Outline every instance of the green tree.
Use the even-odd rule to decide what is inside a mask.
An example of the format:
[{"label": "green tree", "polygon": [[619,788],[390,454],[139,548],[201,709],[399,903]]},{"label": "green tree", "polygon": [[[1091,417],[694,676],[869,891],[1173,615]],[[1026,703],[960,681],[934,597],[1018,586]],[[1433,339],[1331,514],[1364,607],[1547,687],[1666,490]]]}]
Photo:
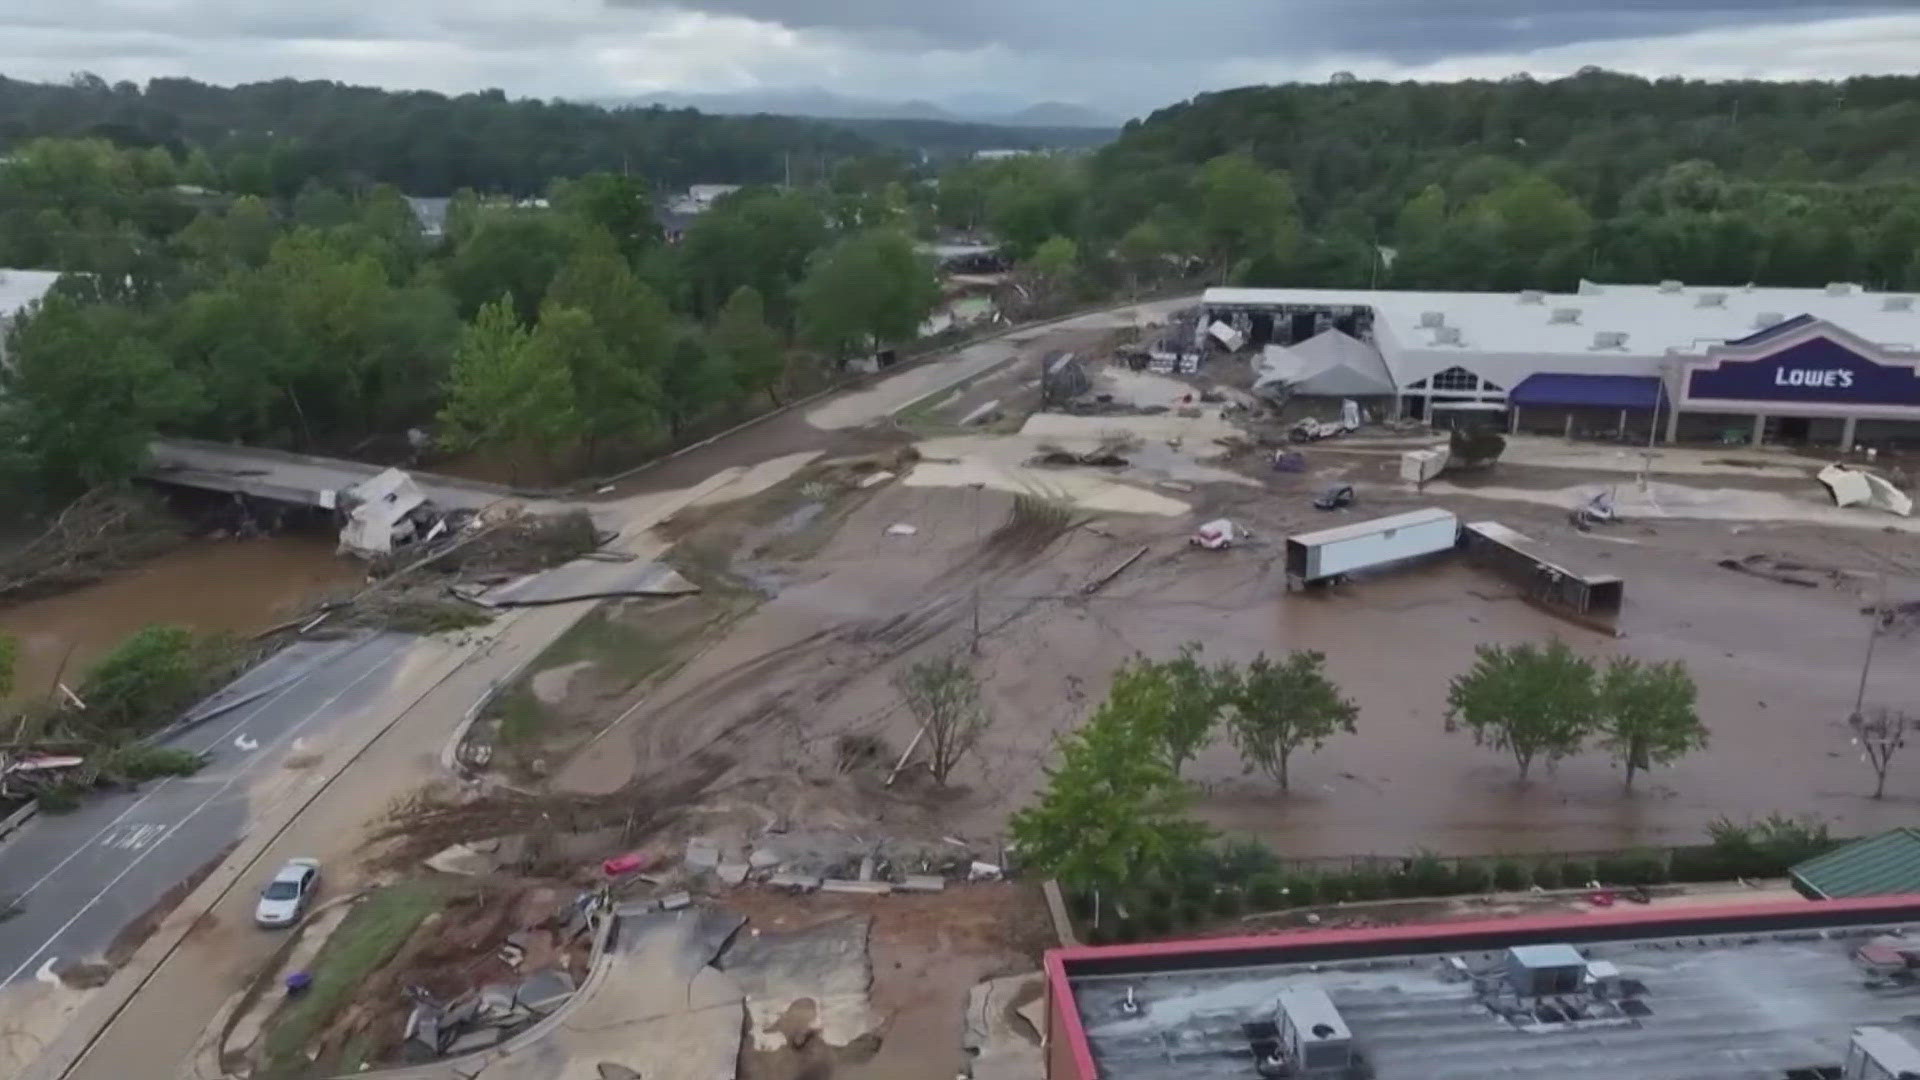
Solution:
[{"label": "green tree", "polygon": [[1136,291],[1145,283],[1157,280],[1165,276],[1168,269],[1167,259],[1173,252],[1172,240],[1160,222],[1150,218],[1133,225],[1117,242],[1115,253],[1128,276],[1132,289]]},{"label": "green tree", "polygon": [[483,306],[475,321],[462,333],[450,373],[445,405],[440,413],[444,442],[457,449],[489,444],[504,445],[523,450],[571,438],[578,426],[570,368],[563,363],[552,363],[531,348],[531,336],[515,316],[511,299],[503,295],[499,300]]},{"label": "green tree", "polygon": [[711,348],[727,362],[740,386],[747,393],[764,392],[773,406],[780,405],[780,392],[785,370],[784,355],[778,335],[765,321],[764,304],[758,291],[749,286],[740,286],[729,299],[718,315],[711,337]]},{"label": "green tree", "polygon": [[583,243],[552,283],[542,321],[543,325],[557,307],[586,313],[603,344],[593,349],[584,340],[567,344],[574,385],[591,459],[605,440],[648,441],[668,411],[664,388],[670,377],[676,338],[672,315],[664,301],[639,279],[604,234],[595,233]]},{"label": "green tree", "polygon": [[1248,155],[1234,152],[1211,159],[1199,170],[1194,197],[1198,222],[1217,266],[1225,268],[1256,255],[1276,254],[1284,257],[1298,242],[1300,230],[1297,201],[1288,175],[1266,171]]},{"label": "green tree", "polygon": [[710,347],[697,330],[690,328],[682,333],[674,346],[673,357],[663,376],[663,394],[665,409],[671,432],[678,439],[691,424],[706,416],[736,404],[740,396],[740,386],[724,354]]},{"label": "green tree", "polygon": [[1041,244],[1021,267],[1022,274],[1033,284],[1037,294],[1048,297],[1058,297],[1071,294],[1079,276],[1080,251],[1078,245],[1070,239],[1056,236]]},{"label": "green tree", "polygon": [[1601,743],[1625,768],[1625,786],[1630,790],[1636,771],[1669,764],[1707,745],[1708,733],[1697,712],[1695,684],[1682,661],[1644,663],[1629,657],[1616,657],[1599,676],[1596,704],[1597,728]]},{"label": "green tree", "polygon": [[1155,661],[1140,656],[1120,667],[1113,677],[1108,701],[1148,727],[1176,776],[1211,741],[1217,721],[1238,677],[1229,664],[1210,670],[1199,661],[1203,645],[1190,641],[1171,660]]},{"label": "green tree", "polygon": [[133,475],[145,461],[150,441],[161,428],[189,416],[195,408],[193,385],[169,365],[145,319],[129,309],[109,304],[89,304],[65,297],[57,289],[41,303],[18,316],[8,336],[5,365],[0,365],[0,469],[30,483],[35,490],[56,501],[91,487]]},{"label": "green tree", "polygon": [[442,271],[463,316],[469,316],[504,293],[510,296],[523,324],[535,322],[549,286],[574,253],[581,235],[573,218],[537,210],[483,210],[468,239],[457,247]]},{"label": "green tree", "polygon": [[1082,726],[1058,742],[1059,762],[1046,770],[1047,782],[1036,804],[1014,814],[1010,828],[1028,866],[1079,887],[1107,887],[1164,872],[1208,837],[1208,829],[1184,816],[1191,795],[1169,764],[1153,710],[1165,702],[1157,693],[1140,696],[1116,683],[1116,691]]},{"label": "green tree", "polygon": [[141,629],[118,644],[88,670],[77,693],[86,702],[85,717],[96,725],[119,731],[139,731],[163,724],[188,707],[205,690],[206,674],[201,649],[192,631],[180,626],[154,625]]},{"label": "green tree", "polygon": [[939,288],[931,264],[915,253],[911,240],[901,233],[882,230],[854,235],[822,254],[798,290],[802,328],[805,338],[841,362],[853,355],[914,338],[938,300]]},{"label": "green tree", "polygon": [[895,688],[908,711],[918,722],[930,772],[938,785],[945,786],[958,763],[974,751],[992,723],[992,715],[982,701],[979,681],[958,651],[913,664],[894,679]]},{"label": "green tree", "polygon": [[1233,687],[1227,702],[1231,707],[1230,732],[1248,771],[1262,770],[1278,781],[1283,791],[1289,790],[1289,758],[1299,749],[1318,750],[1330,736],[1340,732],[1354,733],[1358,709],[1324,672],[1324,655],[1316,651],[1296,650],[1277,663],[1262,655],[1251,662]]},{"label": "green tree", "polygon": [[1448,216],[1447,195],[1438,184],[1430,184],[1406,202],[1399,212],[1395,225],[1394,242],[1403,245],[1434,241],[1439,236]]},{"label": "green tree", "polygon": [[611,346],[592,315],[584,309],[563,306],[550,299],[526,344],[527,366],[542,373],[560,372],[573,400],[563,423],[555,416],[556,427],[544,434],[553,441],[576,434],[584,438],[589,461],[596,459],[600,447],[610,440],[646,441],[656,430],[663,405],[661,388],[652,367],[633,364],[630,357]]},{"label": "green tree", "polygon": [[1524,782],[1536,757],[1544,757],[1550,764],[1578,751],[1594,727],[1597,707],[1594,666],[1558,639],[1543,647],[1528,642],[1510,647],[1487,645],[1477,647],[1474,667],[1451,681],[1448,696],[1447,729],[1463,724],[1473,733],[1476,743],[1511,752]]},{"label": "green tree", "polygon": [[637,262],[647,248],[660,242],[660,230],[646,186],[642,181],[629,175],[597,170],[573,180],[562,180],[554,182],[550,202],[556,210],[576,217],[591,227],[602,230],[613,238],[622,256],[631,262]]}]

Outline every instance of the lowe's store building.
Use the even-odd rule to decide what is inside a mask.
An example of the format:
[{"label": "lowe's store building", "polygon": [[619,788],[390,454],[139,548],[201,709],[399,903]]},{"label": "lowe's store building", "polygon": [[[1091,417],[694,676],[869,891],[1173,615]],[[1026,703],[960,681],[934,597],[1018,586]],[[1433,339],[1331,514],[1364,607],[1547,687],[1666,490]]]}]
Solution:
[{"label": "lowe's store building", "polygon": [[1573,295],[1216,288],[1204,294],[1207,317],[1238,328],[1261,351],[1258,383],[1304,398],[1335,396],[1367,398],[1377,414],[1427,420],[1440,427],[1479,423],[1516,431],[1629,440],[1771,442],[1850,446],[1920,446],[1920,315],[1913,296],[1875,293],[1847,283],[1812,289],[1690,287],[1673,281],[1648,286],[1583,283]]}]

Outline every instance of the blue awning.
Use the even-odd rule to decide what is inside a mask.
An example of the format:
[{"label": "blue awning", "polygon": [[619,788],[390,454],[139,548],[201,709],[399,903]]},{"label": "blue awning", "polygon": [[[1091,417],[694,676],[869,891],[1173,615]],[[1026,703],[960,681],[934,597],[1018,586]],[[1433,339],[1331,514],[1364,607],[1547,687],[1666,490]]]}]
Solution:
[{"label": "blue awning", "polygon": [[1562,374],[1542,373],[1529,376],[1510,392],[1510,403],[1519,406],[1581,406],[1653,410],[1661,400],[1662,390],[1659,378],[1648,376]]}]

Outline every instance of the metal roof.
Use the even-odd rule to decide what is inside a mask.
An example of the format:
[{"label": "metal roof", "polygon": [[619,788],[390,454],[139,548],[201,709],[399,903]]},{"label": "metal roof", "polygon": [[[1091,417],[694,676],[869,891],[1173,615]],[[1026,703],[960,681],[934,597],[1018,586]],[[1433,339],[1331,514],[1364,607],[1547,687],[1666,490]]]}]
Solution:
[{"label": "metal roof", "polygon": [[[1900,294],[1873,293],[1852,285],[1816,289],[1715,287],[1663,290],[1660,286],[1582,283],[1577,294],[1454,293],[1405,291],[1217,288],[1205,291],[1204,304],[1216,307],[1365,307],[1372,310],[1374,343],[1400,388],[1458,365],[1508,388],[1537,371],[1657,376],[1671,351],[1696,355],[1712,345],[1745,339],[1803,314],[1828,321],[1876,344],[1910,350],[1920,345],[1920,305],[1899,303]],[[1626,334],[1623,345],[1600,347],[1595,337],[1604,331]],[[1435,313],[1457,341],[1443,342],[1430,321]]]},{"label": "metal roof", "polygon": [[1653,376],[1540,373],[1526,378],[1511,391],[1508,399],[1514,405],[1561,406],[1581,406],[1649,410],[1657,407],[1661,400],[1661,381]]},{"label": "metal roof", "polygon": [[1850,898],[1890,895],[1920,891],[1920,829],[1899,828],[1854,842],[1793,867],[1789,874],[1800,890],[1818,899]]},{"label": "metal roof", "polygon": [[1312,546],[1369,536],[1388,530],[1432,523],[1444,520],[1455,521],[1455,516],[1451,512],[1436,508],[1428,508],[1308,533],[1296,534],[1288,537],[1289,542]]}]

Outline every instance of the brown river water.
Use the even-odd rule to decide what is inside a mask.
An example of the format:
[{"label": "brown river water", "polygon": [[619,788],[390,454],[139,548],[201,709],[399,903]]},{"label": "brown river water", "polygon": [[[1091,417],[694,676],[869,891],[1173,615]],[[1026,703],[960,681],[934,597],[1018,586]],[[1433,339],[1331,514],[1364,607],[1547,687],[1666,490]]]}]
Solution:
[{"label": "brown river water", "polygon": [[126,636],[152,623],[170,623],[210,632],[252,633],[295,616],[317,594],[363,580],[364,569],[334,553],[333,537],[282,535],[244,540],[196,540],[141,565],[114,573],[90,586],[46,598],[0,607],[0,632],[18,637],[22,649],[16,668],[16,694],[25,697],[52,693],[57,678],[75,687],[88,666]]}]

